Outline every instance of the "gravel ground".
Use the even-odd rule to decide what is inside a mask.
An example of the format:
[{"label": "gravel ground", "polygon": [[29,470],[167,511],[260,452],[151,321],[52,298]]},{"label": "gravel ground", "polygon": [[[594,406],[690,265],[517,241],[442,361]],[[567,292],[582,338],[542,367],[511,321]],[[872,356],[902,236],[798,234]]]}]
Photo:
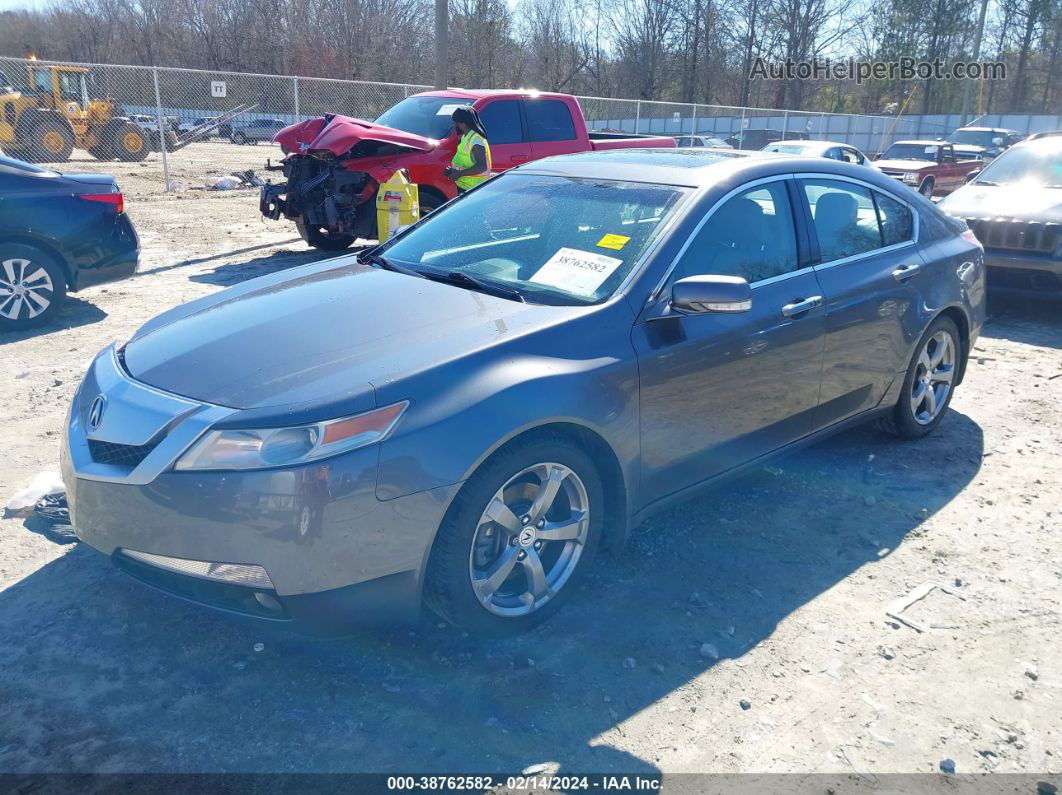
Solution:
[{"label": "gravel ground", "polygon": [[[1062,474],[1062,320],[1056,306],[996,305],[949,416],[932,437],[900,444],[868,429],[852,430],[677,507],[636,529],[625,553],[601,559],[582,594],[551,623],[524,638],[484,644],[426,618],[415,631],[333,640],[307,639],[251,627],[157,594],[123,577],[92,551],[33,517],[0,519],[0,771],[517,771],[539,763],[562,772],[827,772],[839,774],[932,773],[948,758],[959,772],[1062,772],[1060,637]],[[85,366],[95,351],[167,307],[240,281],[321,258],[294,238],[292,226],[260,221],[253,192],[157,194],[156,166],[107,164],[119,175],[144,246],[140,276],[78,294],[52,326],[0,341],[1,501],[42,470],[55,470],[64,412]],[[947,585],[907,611],[925,633],[886,618],[885,606],[927,580]],[[202,184],[211,160],[189,152],[175,156],[174,174],[188,186]],[[248,168],[260,164],[268,149],[239,148]]]}]

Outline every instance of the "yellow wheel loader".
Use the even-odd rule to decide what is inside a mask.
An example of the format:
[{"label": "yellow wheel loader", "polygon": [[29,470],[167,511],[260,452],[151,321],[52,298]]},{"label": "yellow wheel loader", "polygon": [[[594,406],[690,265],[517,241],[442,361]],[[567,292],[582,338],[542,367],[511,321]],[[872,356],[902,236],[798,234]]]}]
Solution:
[{"label": "yellow wheel loader", "polygon": [[158,149],[158,131],[153,135],[132,123],[128,118],[115,114],[116,106],[112,100],[90,100],[86,77],[88,70],[80,67],[31,64],[27,66],[27,83],[18,87],[0,72],[0,148],[10,155],[31,162],[61,163],[68,160],[74,148],[86,150],[98,160],[142,161],[149,152]]}]

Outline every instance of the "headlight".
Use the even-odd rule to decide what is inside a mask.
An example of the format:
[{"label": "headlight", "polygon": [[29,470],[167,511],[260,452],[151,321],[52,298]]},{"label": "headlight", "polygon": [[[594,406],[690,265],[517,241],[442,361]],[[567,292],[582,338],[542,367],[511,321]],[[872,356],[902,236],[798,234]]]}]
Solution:
[{"label": "headlight", "polygon": [[396,425],[410,402],[404,401],[399,403],[353,416],[307,425],[283,428],[216,430],[207,433],[177,460],[175,470],[247,470],[305,463],[376,443],[385,438]]},{"label": "headlight", "polygon": [[903,174],[903,182],[908,184],[915,185],[919,184],[919,180],[920,174],[913,172],[908,172]]}]

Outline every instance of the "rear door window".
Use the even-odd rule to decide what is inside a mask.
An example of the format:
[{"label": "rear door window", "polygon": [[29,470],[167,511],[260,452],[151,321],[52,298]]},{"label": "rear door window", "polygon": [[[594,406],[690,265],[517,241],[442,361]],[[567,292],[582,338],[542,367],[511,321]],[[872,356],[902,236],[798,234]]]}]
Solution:
[{"label": "rear door window", "polygon": [[913,240],[914,233],[912,212],[908,206],[878,191],[874,191],[874,197],[877,209],[883,244],[887,246],[895,245]]},{"label": "rear door window", "polygon": [[857,184],[836,180],[810,179],[801,181],[812,215],[814,229],[819,243],[821,262],[826,263],[866,253],[882,247],[882,240],[876,207],[869,189]]},{"label": "rear door window", "polygon": [[560,100],[548,99],[530,99],[523,102],[527,118],[531,142],[571,141],[576,139],[575,126],[568,106]]}]

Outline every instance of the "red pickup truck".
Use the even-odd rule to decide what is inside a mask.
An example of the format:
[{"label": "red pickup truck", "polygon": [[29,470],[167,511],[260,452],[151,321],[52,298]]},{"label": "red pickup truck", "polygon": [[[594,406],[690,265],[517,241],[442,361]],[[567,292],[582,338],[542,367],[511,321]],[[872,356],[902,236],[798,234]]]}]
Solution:
[{"label": "red pickup truck", "polygon": [[927,140],[895,141],[873,164],[886,174],[917,190],[925,196],[945,195],[962,186],[969,178],[971,173],[980,169],[985,165],[982,159],[960,159],[950,142]]},{"label": "red pickup truck", "polygon": [[282,163],[285,182],[262,187],[259,208],[266,218],[294,220],[304,240],[317,248],[334,250],[346,248],[356,239],[376,237],[376,189],[399,169],[407,169],[411,180],[418,184],[422,215],[456,196],[456,186],[442,173],[452,160],[458,141],[450,116],[456,106],[471,105],[477,109],[488,134],[494,173],[543,157],[592,150],[675,146],[675,138],[589,132],[578,101],[570,95],[520,91],[477,91],[451,90],[420,93],[404,99],[371,122],[330,114],[286,127],[273,138],[287,154]]}]

